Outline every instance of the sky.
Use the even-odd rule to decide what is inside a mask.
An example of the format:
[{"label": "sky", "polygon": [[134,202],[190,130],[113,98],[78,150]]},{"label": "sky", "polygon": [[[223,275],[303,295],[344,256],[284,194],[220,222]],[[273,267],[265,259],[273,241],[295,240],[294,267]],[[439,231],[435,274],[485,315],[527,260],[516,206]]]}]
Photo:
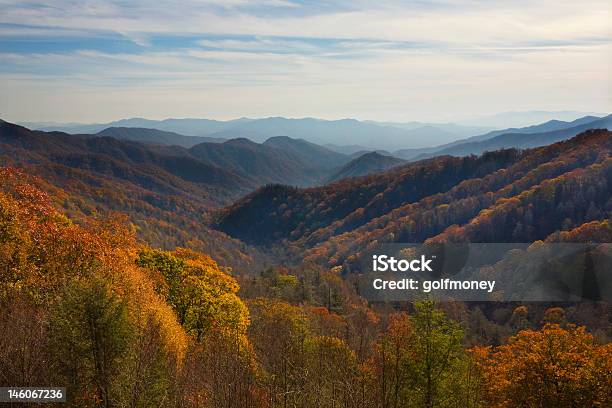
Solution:
[{"label": "sky", "polygon": [[228,0],[224,1],[192,0],[50,0],[22,1],[0,0],[0,118],[11,121],[102,122],[131,117],[154,119],[192,117],[223,119],[270,116],[368,119],[388,121],[454,121],[506,111],[557,110],[612,112],[612,7],[609,1],[519,0],[364,1],[360,0]]}]

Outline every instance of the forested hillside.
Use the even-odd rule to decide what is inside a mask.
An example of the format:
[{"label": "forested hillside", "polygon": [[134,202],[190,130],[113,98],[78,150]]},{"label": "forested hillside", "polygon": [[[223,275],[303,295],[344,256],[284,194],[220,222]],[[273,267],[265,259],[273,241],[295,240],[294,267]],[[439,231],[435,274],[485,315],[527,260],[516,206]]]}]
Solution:
[{"label": "forested hillside", "polygon": [[[309,172],[345,158],[306,142],[277,137],[262,146],[246,140],[198,144],[191,149],[92,136],[37,132],[2,122],[0,126],[0,151],[4,166],[0,171],[0,380],[3,385],[66,385],[69,407],[316,407],[335,408],[428,407],[609,406],[612,364],[610,305],[593,296],[590,301],[556,303],[462,302],[367,302],[358,292],[359,256],[386,242],[611,242],[612,132],[592,129],[570,140],[528,150],[507,149],[463,157],[443,156],[398,166],[376,174],[347,178],[320,187],[300,188],[274,184],[264,186],[224,208],[220,207],[242,192],[256,187],[255,174],[272,181],[281,176],[315,178],[324,173]],[[529,258],[512,252],[487,272],[526,271]]]},{"label": "forested hillside", "polygon": [[267,186],[248,196],[221,212],[218,224],[220,229],[245,242],[262,245],[274,245],[286,249],[296,259],[306,259],[335,266],[357,258],[364,249],[385,242],[422,242],[426,240],[440,240],[480,242],[529,242],[545,238],[554,232],[575,228],[586,222],[610,218],[612,179],[611,162],[612,134],[605,130],[591,130],[570,140],[531,150],[503,150],[465,158],[440,157],[399,167],[381,174],[345,180],[319,188],[295,189],[279,186]]},{"label": "forested hillside", "polygon": [[381,154],[377,152],[369,152],[358,156],[349,162],[328,178],[326,182],[334,182],[345,178],[362,176],[375,173],[379,173],[405,163],[405,161],[401,159],[387,155]]},{"label": "forested hillside", "polygon": [[[485,305],[468,307],[460,303],[399,305],[368,305],[334,269],[313,265],[297,269],[269,268],[252,277],[234,278],[207,255],[180,247],[168,253],[138,242],[127,217],[99,218],[84,216],[76,224],[53,206],[70,194],[17,170],[4,167],[0,172],[0,379],[2,386],[66,386],[67,407],[226,407],[230,408],[299,407],[422,407],[609,406],[612,353],[609,341],[609,305],[595,303],[560,306],[499,304],[492,310]],[[609,239],[610,224],[591,224],[562,234],[563,239],[593,238],[592,230],[609,231],[600,238]],[[573,322],[586,323],[593,331],[575,326]],[[52,194],[43,193],[37,186],[45,186]]]},{"label": "forested hillside", "polygon": [[0,158],[4,166],[17,166],[45,181],[39,186],[46,191],[53,193],[53,188],[61,188],[61,194],[52,194],[52,199],[70,218],[78,219],[90,215],[111,214],[115,212],[126,214],[135,226],[139,237],[152,245],[168,249],[186,245],[215,254],[220,262],[248,271],[259,258],[258,252],[216,230],[208,229],[207,212],[211,207],[226,202],[254,184],[231,172],[186,155],[185,149],[161,146],[146,146],[137,142],[122,141],[108,137],[96,138],[60,133],[38,132],[4,122],[0,122]]},{"label": "forested hillside", "polygon": [[220,139],[197,136],[186,136],[172,132],[168,132],[156,129],[132,127],[109,127],[95,134],[98,137],[106,136],[118,139],[128,140],[142,142],[151,144],[174,145],[189,148],[200,143],[208,142],[219,143],[226,141],[225,139]]},{"label": "forested hillside", "polygon": [[295,152],[276,148],[267,144],[259,144],[243,138],[220,143],[202,143],[190,148],[190,154],[206,162],[229,169],[244,178],[254,178],[258,185],[269,183],[281,183],[305,186],[314,184],[322,178],[325,170],[306,160]]},{"label": "forested hillside", "polygon": [[327,170],[336,169],[349,161],[350,157],[327,148],[307,141],[302,139],[295,139],[285,136],[276,136],[268,139],[262,144],[273,147],[277,149],[291,153],[295,155],[305,162],[315,166],[319,169]]}]

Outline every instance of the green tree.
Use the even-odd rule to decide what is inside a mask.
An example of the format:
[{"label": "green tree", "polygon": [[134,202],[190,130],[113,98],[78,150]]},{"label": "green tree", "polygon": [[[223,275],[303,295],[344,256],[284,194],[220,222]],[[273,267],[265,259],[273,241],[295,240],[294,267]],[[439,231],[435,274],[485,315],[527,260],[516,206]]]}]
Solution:
[{"label": "green tree", "polygon": [[[114,383],[121,360],[124,356],[134,332],[134,328],[130,323],[128,317],[127,303],[116,295],[107,283],[98,278],[87,282],[77,281],[69,285],[53,308],[49,322],[50,346],[63,376],[69,385],[69,395],[90,397],[95,401],[100,401],[99,405],[105,407],[114,407],[113,391]],[[77,404],[88,405],[87,401],[75,402]]]},{"label": "green tree", "polygon": [[449,386],[453,379],[453,375],[458,368],[465,355],[462,348],[463,331],[459,324],[447,318],[443,311],[436,308],[434,303],[429,301],[415,303],[415,313],[411,319],[413,334],[411,345],[414,358],[408,360],[409,370],[412,374],[412,380],[418,405],[429,408],[448,405],[446,399],[453,394],[453,387]]}]

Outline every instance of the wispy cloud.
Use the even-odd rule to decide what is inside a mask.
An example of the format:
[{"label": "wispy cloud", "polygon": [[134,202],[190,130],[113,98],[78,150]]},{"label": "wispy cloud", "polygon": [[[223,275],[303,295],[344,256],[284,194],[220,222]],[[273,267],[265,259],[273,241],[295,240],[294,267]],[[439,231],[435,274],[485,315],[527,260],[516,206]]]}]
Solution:
[{"label": "wispy cloud", "polygon": [[[188,0],[128,1],[77,0],[0,1],[0,82],[0,112],[15,120],[103,120],[134,115],[156,117],[195,115],[224,117],[269,115],[312,116],[355,116],[397,120],[436,119],[514,109],[566,109],[604,111],[612,107],[610,7],[607,1],[591,0],[584,2],[507,0],[484,2],[474,0],[454,1],[349,1],[233,0],[220,2]],[[33,111],[31,99],[38,100]]]}]

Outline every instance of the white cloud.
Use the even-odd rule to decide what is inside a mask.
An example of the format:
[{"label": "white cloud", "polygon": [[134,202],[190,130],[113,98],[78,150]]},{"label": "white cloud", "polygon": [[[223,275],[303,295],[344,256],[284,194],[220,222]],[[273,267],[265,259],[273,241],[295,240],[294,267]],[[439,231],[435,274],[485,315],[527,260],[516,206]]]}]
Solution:
[{"label": "white cloud", "polygon": [[[449,1],[436,3],[388,1],[381,2],[349,1],[328,6],[314,1],[306,8],[288,1],[258,2],[235,0],[229,2],[161,0],[155,2],[59,1],[0,1],[0,24],[0,38],[51,32],[79,37],[83,33],[119,33],[145,48],[137,53],[88,50],[86,41],[83,50],[66,52],[7,52],[0,55],[5,67],[0,70],[0,111],[16,120],[105,120],[128,116],[207,116],[220,117],[280,115],[334,117],[352,116],[391,120],[442,119],[509,110],[538,109],[604,111],[612,108],[612,52],[608,1]],[[195,44],[160,51],[151,46],[152,35],[204,35]]]},{"label": "white cloud", "polygon": [[[146,1],[116,2],[96,1],[62,1],[32,2],[4,2],[0,23],[49,26],[67,29],[101,29],[129,35],[143,35],[157,33],[243,34],[269,36],[294,36],[328,38],[364,38],[397,41],[438,41],[452,43],[511,43],[523,41],[609,37],[609,5],[608,1],[592,0],[581,2],[559,1],[499,1],[495,2],[451,1],[444,7],[421,7],[422,2],[368,2],[354,3],[354,7],[348,10],[340,4],[334,11],[309,14],[310,7],[292,7],[302,11],[287,15],[274,12],[280,5],[292,3],[273,1],[256,2],[244,1],[219,2],[186,0],[182,1],[162,0],[154,2]],[[249,13],[239,6],[257,6],[269,11],[266,13]]]}]

